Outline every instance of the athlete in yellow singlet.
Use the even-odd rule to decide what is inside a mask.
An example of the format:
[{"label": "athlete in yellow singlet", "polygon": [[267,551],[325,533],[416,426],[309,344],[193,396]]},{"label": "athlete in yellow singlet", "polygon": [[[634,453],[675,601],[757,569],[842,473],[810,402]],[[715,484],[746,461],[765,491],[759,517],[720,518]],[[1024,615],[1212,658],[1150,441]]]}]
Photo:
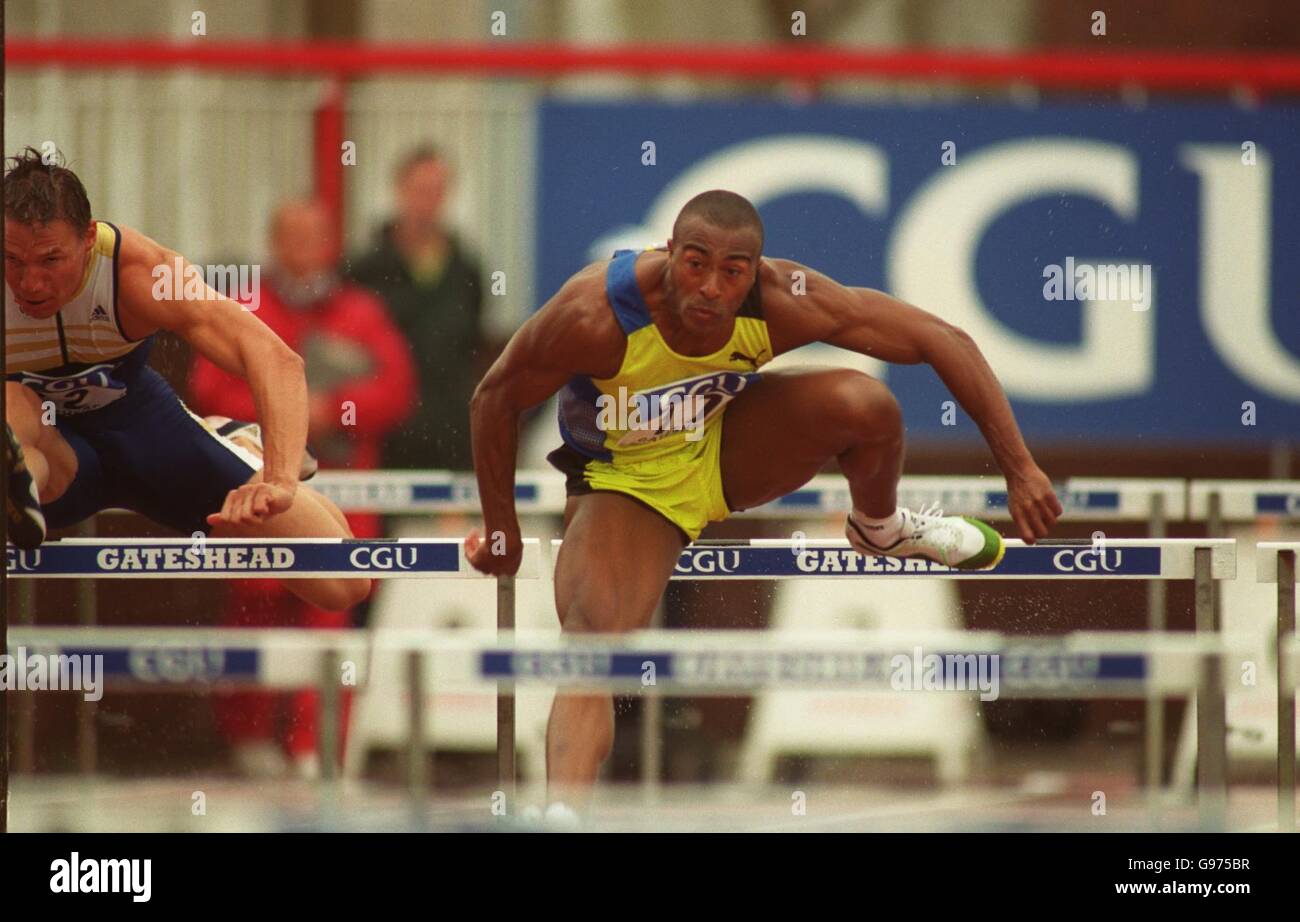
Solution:
[{"label": "athlete in yellow singlet", "polygon": [[[1009,510],[1021,536],[1030,543],[1047,534],[1062,510],[1049,480],[1030,456],[998,380],[969,336],[939,318],[879,291],[844,286],[793,261],[762,257],[763,227],[756,209],[741,196],[718,189],[696,196],[682,208],[665,251],[623,252],[576,273],[516,334],[480,384],[471,406],[474,454],[488,542],[472,532],[465,547],[471,564],[487,573],[514,573],[522,552],[513,491],[519,415],[559,391],[562,445],[549,459],[569,476],[564,542],[556,564],[556,604],[565,632],[623,632],[646,627],[684,546],[709,523],[799,489],[834,458],[848,481],[853,501],[845,532],[862,553],[926,557],[954,567],[983,568],[995,565],[1004,550],[1000,536],[981,521],[897,509],[896,490],[902,467],[904,434],[899,405],[884,384],[858,371],[828,368],[759,373],[764,362],[807,343],[823,342],[896,364],[930,363],[982,432],[1007,480]],[[556,695],[547,734],[548,779],[553,798],[582,799],[614,740],[611,695],[563,692]]]}]

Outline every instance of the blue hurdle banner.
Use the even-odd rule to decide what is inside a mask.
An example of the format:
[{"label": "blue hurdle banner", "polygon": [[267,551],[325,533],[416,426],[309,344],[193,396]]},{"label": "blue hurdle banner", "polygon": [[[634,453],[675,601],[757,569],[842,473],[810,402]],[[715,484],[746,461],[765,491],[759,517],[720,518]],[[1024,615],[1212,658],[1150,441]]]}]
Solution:
[{"label": "blue hurdle banner", "polygon": [[[32,551],[6,546],[8,576],[16,578],[262,578],[271,577],[284,579],[352,577],[385,578],[487,578],[472,569],[465,560],[460,539],[343,540],[331,539],[193,539],[70,539],[51,541]],[[537,576],[539,547],[536,538],[525,541],[525,556],[518,575],[524,579]]]},{"label": "blue hurdle banner", "polygon": [[[488,680],[530,681],[581,686],[586,682],[630,688],[644,687],[652,676],[655,684],[678,691],[790,688],[836,688],[869,691],[943,691],[978,694],[986,700],[1002,697],[1141,697],[1154,683],[1154,656],[1137,653],[1109,654],[1079,654],[1051,648],[1033,651],[978,653],[964,648],[923,652],[921,648],[893,654],[856,652],[829,648],[821,651],[713,652],[669,652],[649,649],[603,654],[532,651],[488,651],[480,659],[481,678]],[[1187,683],[1195,685],[1195,670],[1187,668]],[[1178,683],[1161,682],[1164,691],[1177,690]]]},{"label": "blue hurdle banner", "polygon": [[[938,691],[980,694],[985,697],[1140,697],[1147,693],[1185,694],[1200,684],[1204,657],[1224,654],[1223,638],[1185,634],[1153,636],[1143,632],[1076,633],[1059,637],[1016,637],[985,632],[935,632],[906,635],[848,630],[818,633],[690,631],[643,631],[614,640],[594,637],[533,639],[517,634],[512,644],[492,644],[474,652],[479,680],[505,680],[546,685],[611,687],[633,692],[722,693],[775,688],[835,688],[868,691]],[[457,664],[449,660],[438,665],[444,680],[462,680]]]},{"label": "blue hurdle banner", "polygon": [[1188,496],[1189,511],[1192,517],[1203,520],[1209,517],[1210,495],[1218,495],[1220,504],[1220,517],[1226,521],[1250,521],[1260,518],[1276,518],[1300,521],[1300,481],[1194,480],[1189,483]]},{"label": "blue hurdle banner", "polygon": [[[16,578],[346,578],[488,578],[468,567],[459,539],[331,540],[69,539],[49,542],[30,552],[6,546],[8,574]],[[758,539],[746,542],[699,543],[684,549],[673,579],[734,579],[924,577],[1000,579],[1191,579],[1195,547],[1212,549],[1212,579],[1233,579],[1236,574],[1236,544],[1232,539],[1113,539],[1094,544],[1042,544],[1031,547],[1009,538],[1005,556],[994,570],[958,570],[927,560],[860,555],[845,542]],[[540,567],[539,540],[527,539],[519,577],[536,577]],[[561,540],[551,542],[557,551]]]},{"label": "blue hurdle banner", "polygon": [[132,691],[173,690],[179,687],[246,686],[273,688],[299,688],[316,686],[321,682],[324,652],[336,651],[340,665],[350,669],[349,684],[363,686],[366,682],[372,636],[361,630],[343,631],[239,628],[213,629],[132,627],[125,628],[20,626],[9,629],[9,651],[16,673],[23,673],[23,661],[41,657],[102,656],[102,678],[109,687],[129,687]]},{"label": "blue hurdle banner", "polygon": [[[744,541],[693,544],[684,549],[672,579],[750,579],[902,577],[970,579],[1190,579],[1194,577],[1194,551],[1198,546],[1211,549],[1211,579],[1234,579],[1236,575],[1236,542],[1231,539],[1112,539],[1096,543],[1024,545],[1020,540],[1006,539],[1006,554],[993,570],[959,570],[925,559],[859,555],[846,541],[757,539]],[[551,542],[556,550],[562,542],[558,540]]]},{"label": "blue hurdle banner", "polygon": [[49,628],[27,626],[10,629],[10,657],[102,656],[102,678],[110,687],[148,690],[237,685],[286,688],[318,685],[323,680],[324,654],[333,651],[336,663],[353,666],[355,685],[364,685],[370,653],[420,650],[431,686],[492,689],[499,680],[546,685],[602,687],[665,693],[730,693],[773,688],[847,688],[868,691],[946,691],[1010,697],[1138,697],[1148,693],[1184,694],[1198,687],[1204,656],[1227,654],[1222,637],[1136,632],[1075,633],[1058,637],[1018,637],[982,632],[933,632],[904,636],[881,632],[841,631],[803,634],[714,631],[648,631],[614,637],[564,636],[554,633],[498,636],[479,631],[361,631],[147,628]]},{"label": "blue hurdle banner", "polygon": [[[420,471],[323,471],[311,480],[310,486],[334,502],[345,512],[402,513],[436,512],[477,514],[480,510],[477,482],[473,473],[428,470]],[[563,511],[566,497],[563,475],[553,471],[520,472],[516,476],[515,499],[519,513],[559,513]]]}]

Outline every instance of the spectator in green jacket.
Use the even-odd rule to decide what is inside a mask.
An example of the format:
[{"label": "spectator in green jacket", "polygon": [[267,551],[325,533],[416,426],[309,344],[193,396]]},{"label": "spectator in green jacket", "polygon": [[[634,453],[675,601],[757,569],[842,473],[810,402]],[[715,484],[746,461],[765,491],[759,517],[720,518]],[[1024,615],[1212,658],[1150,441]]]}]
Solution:
[{"label": "spectator in green jacket", "polygon": [[370,250],[353,256],[347,274],[354,281],[375,291],[385,300],[393,320],[408,339],[418,370],[418,399],[413,413],[406,423],[390,435],[383,449],[382,463],[385,469],[439,468],[472,470],[468,403],[490,355],[482,324],[483,285],[479,264],[443,222],[443,210],[452,178],[450,167],[435,149],[423,146],[406,155],[395,174],[397,215],[377,230]]}]

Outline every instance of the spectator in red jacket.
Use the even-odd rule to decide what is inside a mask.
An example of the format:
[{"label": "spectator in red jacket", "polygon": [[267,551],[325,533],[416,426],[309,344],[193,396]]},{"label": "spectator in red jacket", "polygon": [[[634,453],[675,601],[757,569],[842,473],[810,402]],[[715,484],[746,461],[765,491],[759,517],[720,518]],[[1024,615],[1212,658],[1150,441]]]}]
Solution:
[{"label": "spectator in red jacket", "polygon": [[[310,399],[309,443],[323,468],[375,469],[384,438],[409,415],[416,397],[415,371],[410,349],[377,296],[342,280],[336,270],[337,239],[328,210],[318,202],[292,200],[277,207],[270,226],[271,264],[264,269],[256,315],[304,358]],[[218,725],[230,741],[237,766],[250,775],[280,775],[292,770],[308,778],[320,770],[316,755],[316,693],[305,691],[284,696],[256,692],[221,695],[214,702]],[[224,623],[230,626],[264,626],[343,627],[350,623],[350,613],[331,613],[310,607],[269,580],[233,582]],[[197,412],[246,421],[257,418],[248,385],[199,356],[190,375],[191,401]],[[359,539],[381,535],[379,516],[353,513],[346,518]]]}]

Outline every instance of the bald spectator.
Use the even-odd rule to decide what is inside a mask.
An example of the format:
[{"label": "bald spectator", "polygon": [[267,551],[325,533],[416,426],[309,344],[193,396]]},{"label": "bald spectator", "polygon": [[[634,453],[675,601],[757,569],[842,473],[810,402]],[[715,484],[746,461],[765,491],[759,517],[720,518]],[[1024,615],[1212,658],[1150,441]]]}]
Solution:
[{"label": "bald spectator", "polygon": [[[272,218],[270,240],[272,260],[263,273],[256,315],[304,358],[309,395],[309,444],[323,468],[371,469],[379,465],[381,441],[408,416],[415,397],[415,373],[408,345],[376,295],[341,279],[335,267],[336,238],[330,213],[320,202],[295,200],[279,205]],[[251,776],[280,776],[291,771],[308,778],[320,771],[316,756],[316,693],[305,691],[281,696],[260,692],[230,694],[214,699],[218,725],[231,743],[237,767]],[[224,622],[229,626],[341,628],[351,624],[351,613],[330,613],[308,606],[271,581],[236,581],[232,586]],[[248,385],[201,357],[194,362],[190,378],[192,403],[202,413],[246,420],[257,418]],[[360,538],[380,537],[382,527],[377,515],[347,515],[353,533]]]},{"label": "bald spectator", "polygon": [[433,468],[472,470],[468,414],[468,402],[490,356],[482,328],[482,283],[479,265],[444,223],[443,213],[452,180],[451,168],[433,148],[413,150],[401,163],[395,175],[396,217],[377,230],[371,250],[353,257],[348,277],[380,294],[411,346],[417,363],[419,398],[410,420],[385,443],[382,466],[392,469]]}]

